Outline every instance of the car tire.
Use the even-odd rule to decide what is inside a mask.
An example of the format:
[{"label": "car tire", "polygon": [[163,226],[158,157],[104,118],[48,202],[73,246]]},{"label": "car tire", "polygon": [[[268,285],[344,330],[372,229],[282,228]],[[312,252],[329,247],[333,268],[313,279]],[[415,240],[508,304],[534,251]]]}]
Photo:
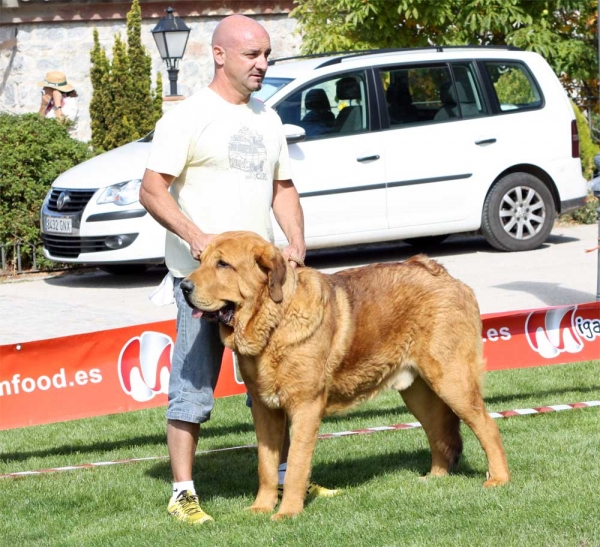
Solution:
[{"label": "car tire", "polygon": [[427,236],[405,239],[404,242],[418,249],[431,249],[436,247],[445,241],[449,236],[448,234],[442,234],[444,235]]},{"label": "car tire", "polygon": [[117,276],[125,276],[136,275],[144,273],[149,267],[145,264],[107,264],[99,266],[99,269],[107,273]]},{"label": "car tire", "polygon": [[492,247],[502,251],[524,251],[536,249],[545,242],[552,229],[556,215],[555,204],[552,194],[546,185],[539,178],[527,173],[511,173],[498,181],[491,189],[487,196],[483,207],[481,231],[488,242]]}]

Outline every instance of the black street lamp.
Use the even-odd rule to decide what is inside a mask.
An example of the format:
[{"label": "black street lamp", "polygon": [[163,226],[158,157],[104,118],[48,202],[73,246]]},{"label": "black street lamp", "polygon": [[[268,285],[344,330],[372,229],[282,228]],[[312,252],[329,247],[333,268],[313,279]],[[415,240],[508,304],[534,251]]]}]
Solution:
[{"label": "black street lamp", "polygon": [[170,96],[177,96],[177,80],[179,68],[178,69],[179,60],[183,57],[191,29],[185,24],[181,18],[173,15],[173,8],[170,7],[165,10],[167,12],[167,16],[160,19],[158,23],[151,31],[162,59],[166,62],[168,70],[170,85]]}]

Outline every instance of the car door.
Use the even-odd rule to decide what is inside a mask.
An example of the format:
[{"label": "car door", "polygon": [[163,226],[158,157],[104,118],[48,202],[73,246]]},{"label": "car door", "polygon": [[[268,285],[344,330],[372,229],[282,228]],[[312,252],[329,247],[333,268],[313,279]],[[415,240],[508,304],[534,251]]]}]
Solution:
[{"label": "car door", "polygon": [[383,132],[387,190],[387,215],[390,228],[404,230],[409,237],[457,231],[456,227],[470,217],[472,222],[478,222],[473,212],[478,187],[490,185],[485,164],[489,146],[493,146],[493,136],[488,135],[485,122],[487,110],[473,64],[468,62],[423,65],[390,67],[378,71],[388,105],[389,129]]},{"label": "car door", "polygon": [[[367,71],[353,71],[330,76],[293,91],[274,106],[284,124],[300,125],[306,132],[306,140],[289,146],[294,183],[300,195],[305,218],[305,231],[307,242],[311,248],[361,240],[361,234],[387,227],[385,176],[380,133],[373,132],[373,108]],[[279,227],[275,227],[276,241],[284,239]]]}]

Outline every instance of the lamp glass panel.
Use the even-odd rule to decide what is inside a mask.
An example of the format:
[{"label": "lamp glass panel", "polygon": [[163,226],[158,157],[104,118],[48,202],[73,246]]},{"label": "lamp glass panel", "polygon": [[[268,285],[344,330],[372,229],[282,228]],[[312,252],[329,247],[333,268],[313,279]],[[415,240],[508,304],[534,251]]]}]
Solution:
[{"label": "lamp glass panel", "polygon": [[152,33],[157,46],[160,55],[163,60],[169,56],[168,54],[167,45],[165,41],[165,33]]},{"label": "lamp glass panel", "polygon": [[170,32],[165,33],[169,55],[170,58],[182,58],[184,53],[189,33],[188,31]]}]

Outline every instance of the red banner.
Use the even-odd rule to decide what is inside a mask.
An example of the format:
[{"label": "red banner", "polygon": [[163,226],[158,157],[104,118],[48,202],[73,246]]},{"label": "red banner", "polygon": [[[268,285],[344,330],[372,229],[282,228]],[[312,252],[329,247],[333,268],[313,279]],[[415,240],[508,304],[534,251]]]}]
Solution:
[{"label": "red banner", "polygon": [[[124,412],[166,405],[168,384],[175,333],[175,320],[19,344],[0,345],[0,430]],[[600,359],[600,303],[483,315],[484,350],[488,370],[530,367]],[[215,396],[221,397],[245,393],[245,388],[237,374],[232,353],[226,349]]]},{"label": "red banner", "polygon": [[600,359],[600,302],[586,304],[483,315],[483,328],[484,354],[487,360],[486,371],[516,368],[523,368]]}]

